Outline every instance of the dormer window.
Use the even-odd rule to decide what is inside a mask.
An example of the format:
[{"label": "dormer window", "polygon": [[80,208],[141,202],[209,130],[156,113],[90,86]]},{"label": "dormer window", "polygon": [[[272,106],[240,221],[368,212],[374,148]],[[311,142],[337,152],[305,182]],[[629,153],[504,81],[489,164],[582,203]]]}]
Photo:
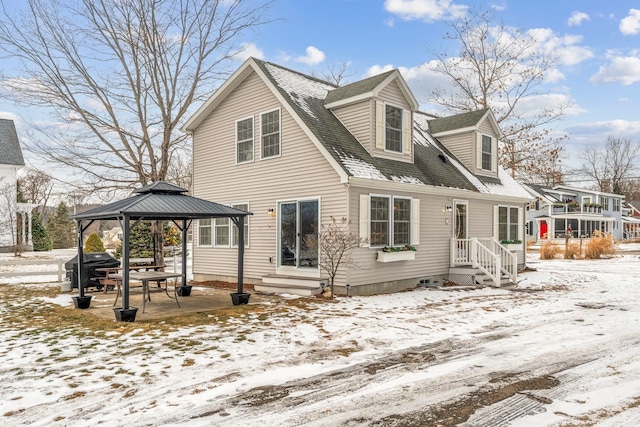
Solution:
[{"label": "dormer window", "polygon": [[482,135],[482,145],[481,149],[482,163],[482,169],[490,171],[492,170],[492,159],[493,155],[492,150],[492,141],[491,137],[486,135]]},{"label": "dormer window", "polygon": [[403,134],[402,127],[403,120],[402,113],[402,109],[388,104],[385,104],[385,150],[403,153],[402,134]]}]

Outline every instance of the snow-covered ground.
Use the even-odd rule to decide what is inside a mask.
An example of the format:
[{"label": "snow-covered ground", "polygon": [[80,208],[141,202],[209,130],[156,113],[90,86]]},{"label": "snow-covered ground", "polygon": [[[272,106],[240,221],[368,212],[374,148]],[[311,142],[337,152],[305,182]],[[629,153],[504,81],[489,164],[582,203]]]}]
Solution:
[{"label": "snow-covered ground", "polygon": [[[540,261],[536,253],[529,255],[529,266],[538,270],[522,274],[517,291],[486,289],[467,291],[420,290],[368,297],[336,298],[335,302],[284,305],[281,301],[268,302],[253,314],[223,322],[212,313],[212,324],[142,334],[139,330],[123,330],[115,321],[112,330],[80,339],[64,325],[13,329],[5,320],[0,331],[0,425],[63,426],[97,425],[280,426],[419,426],[442,425],[492,426],[640,426],[640,257],[629,252],[611,259],[594,261]],[[68,293],[41,303],[70,304]],[[0,307],[0,317],[3,321],[13,307],[7,303]]]}]

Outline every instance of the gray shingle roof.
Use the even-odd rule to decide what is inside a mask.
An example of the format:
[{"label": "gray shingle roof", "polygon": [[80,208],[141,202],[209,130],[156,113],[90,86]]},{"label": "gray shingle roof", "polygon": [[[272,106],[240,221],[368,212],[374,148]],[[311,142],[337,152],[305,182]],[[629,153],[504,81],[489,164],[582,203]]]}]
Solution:
[{"label": "gray shingle roof", "polygon": [[[470,172],[432,135],[434,131],[430,127],[433,116],[418,112],[414,112],[414,162],[410,163],[372,156],[326,106],[331,92],[336,100],[359,93],[367,93],[380,84],[391,72],[383,74],[346,86],[344,91],[337,90],[334,85],[280,66],[253,58],[253,61],[305,125],[315,136],[325,149],[349,176],[379,180],[462,189],[477,192],[510,197],[530,198],[527,192],[500,168],[498,179],[481,179]],[[470,122],[474,127],[488,110],[482,110],[477,112],[461,114],[452,118],[444,124],[468,127]]]},{"label": "gray shingle roof", "polygon": [[437,134],[439,133],[457,129],[462,129],[476,126],[482,118],[487,113],[488,109],[483,109],[481,110],[458,114],[457,115],[440,118],[429,120],[429,127],[432,134]]},{"label": "gray shingle roof", "polygon": [[362,94],[367,93],[372,91],[390,75],[395,70],[392,70],[387,72],[374,76],[331,90],[327,95],[325,99],[325,104],[329,104],[356,96]]},{"label": "gray shingle roof", "polygon": [[4,119],[0,119],[0,164],[24,166],[25,164],[19,141],[14,123],[12,120]]},{"label": "gray shingle roof", "polygon": [[160,181],[135,191],[136,195],[71,216],[81,220],[117,218],[125,215],[135,219],[143,218],[148,219],[187,219],[221,217],[234,217],[252,215],[249,212],[183,194],[188,190]]},{"label": "gray shingle roof", "polygon": [[369,173],[380,179],[401,182],[408,182],[428,185],[454,187],[472,190],[477,190],[450,162],[444,163],[438,156],[447,150],[436,141],[433,146],[414,145],[415,149],[414,163],[409,163],[374,157],[365,149],[325,105],[325,94],[334,88],[331,84],[319,81],[272,63],[256,60],[258,65],[330,154],[351,177]]}]

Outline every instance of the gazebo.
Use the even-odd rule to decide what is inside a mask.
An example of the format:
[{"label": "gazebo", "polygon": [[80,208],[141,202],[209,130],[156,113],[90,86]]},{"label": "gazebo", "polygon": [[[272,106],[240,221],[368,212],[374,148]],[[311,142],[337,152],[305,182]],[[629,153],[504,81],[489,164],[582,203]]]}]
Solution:
[{"label": "gazebo", "polygon": [[[77,222],[78,252],[78,276],[83,271],[83,234],[95,220],[119,220],[123,233],[122,266],[122,304],[121,312],[131,310],[129,303],[129,276],[130,230],[143,220],[170,220],[182,231],[182,267],[181,278],[183,287],[187,285],[187,233],[193,219],[230,218],[238,229],[238,257],[237,278],[238,294],[243,296],[244,232],[245,218],[252,213],[194,197],[184,194],[189,190],[161,181],[159,181],[134,191],[131,197],[92,209],[72,216]],[[73,297],[76,308],[89,308],[91,296],[86,296],[84,286],[78,285],[78,296]],[[116,319],[125,319],[116,312]],[[78,283],[83,283],[79,276]],[[135,310],[133,316],[132,322],[135,317]]]}]

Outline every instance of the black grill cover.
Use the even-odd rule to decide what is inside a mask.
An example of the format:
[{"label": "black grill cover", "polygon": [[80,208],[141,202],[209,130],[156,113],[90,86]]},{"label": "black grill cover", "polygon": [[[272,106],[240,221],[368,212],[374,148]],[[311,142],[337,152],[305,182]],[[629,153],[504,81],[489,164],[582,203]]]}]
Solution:
[{"label": "black grill cover", "polygon": [[[120,261],[114,258],[110,254],[106,253],[83,253],[83,270],[81,275],[84,288],[91,286],[100,286],[99,281],[89,280],[92,278],[105,276],[105,272],[98,271],[94,270],[97,268],[114,267],[120,267]],[[67,271],[67,277],[70,278],[72,284],[72,288],[78,288],[78,255],[65,263],[65,268]]]}]

